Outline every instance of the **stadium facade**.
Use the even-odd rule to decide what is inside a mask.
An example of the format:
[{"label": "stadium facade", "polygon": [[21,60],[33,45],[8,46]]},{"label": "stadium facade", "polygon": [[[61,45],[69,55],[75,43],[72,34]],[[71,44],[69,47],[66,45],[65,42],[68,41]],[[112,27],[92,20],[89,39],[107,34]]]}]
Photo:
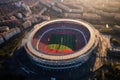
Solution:
[{"label": "stadium facade", "polygon": [[[99,50],[98,50],[101,44],[100,37],[101,37],[98,31],[90,24],[86,22],[81,20],[63,19],[58,19],[56,20],[46,21],[42,23],[35,25],[34,27],[24,39],[23,38],[22,45],[24,45],[23,50],[18,53],[24,53],[25,56],[26,54],[25,60],[24,59],[23,60],[24,56],[20,56],[22,57],[21,59],[20,57],[16,59],[22,64],[24,64],[30,70],[26,69],[30,72],[32,72],[44,75],[50,77],[48,78],[54,77],[59,80],[65,80],[65,79],[69,80],[73,80],[82,79],[80,78],[86,75],[87,76],[91,70],[94,64],[95,56],[98,52],[99,54]],[[28,61],[25,61],[27,58]]]}]

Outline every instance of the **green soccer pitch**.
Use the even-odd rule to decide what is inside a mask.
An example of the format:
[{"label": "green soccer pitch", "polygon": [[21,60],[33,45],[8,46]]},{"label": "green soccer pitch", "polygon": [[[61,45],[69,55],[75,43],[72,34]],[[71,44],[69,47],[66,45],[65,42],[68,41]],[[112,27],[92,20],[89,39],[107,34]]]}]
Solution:
[{"label": "green soccer pitch", "polygon": [[51,50],[66,51],[64,50],[72,50],[72,51],[76,50],[76,40],[75,42],[76,38],[75,35],[65,34],[51,34],[51,36],[48,43],[48,48]]}]

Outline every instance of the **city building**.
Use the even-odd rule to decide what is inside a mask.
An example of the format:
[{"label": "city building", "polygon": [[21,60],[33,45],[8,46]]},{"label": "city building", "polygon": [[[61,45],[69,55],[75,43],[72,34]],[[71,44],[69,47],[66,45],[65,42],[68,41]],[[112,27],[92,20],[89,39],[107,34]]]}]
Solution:
[{"label": "city building", "polygon": [[9,27],[10,26],[1,26],[0,29],[0,33],[7,32],[10,30]]},{"label": "city building", "polygon": [[83,19],[87,19],[90,20],[88,19],[93,20],[101,20],[102,19],[101,16],[98,15],[93,13],[83,13],[83,17],[82,15]]},{"label": "city building", "polygon": [[113,29],[118,32],[120,32],[120,26],[118,25],[114,25]]},{"label": "city building", "polygon": [[73,18],[78,19],[82,18],[82,14],[70,13],[65,13],[64,16],[66,18],[72,18],[75,19]]},{"label": "city building", "polygon": [[0,34],[0,44],[4,43],[4,40],[2,36]]},{"label": "city building", "polygon": [[28,21],[25,21],[22,25],[24,29],[25,29],[31,26],[32,25],[31,21],[27,20]]},{"label": "city building", "polygon": [[9,40],[11,38],[15,35],[21,32],[20,29],[21,28],[13,28],[11,29],[7,32],[2,33],[3,37],[6,39],[4,40]]}]

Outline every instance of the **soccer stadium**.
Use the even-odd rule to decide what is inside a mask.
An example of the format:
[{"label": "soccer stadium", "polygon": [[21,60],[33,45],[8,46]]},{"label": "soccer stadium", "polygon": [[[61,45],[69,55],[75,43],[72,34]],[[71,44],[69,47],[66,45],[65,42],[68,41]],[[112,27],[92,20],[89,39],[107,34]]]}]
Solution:
[{"label": "soccer stadium", "polygon": [[[82,21],[73,20],[69,19],[57,19],[59,20],[54,20],[46,22],[44,22],[35,26],[33,30],[30,33],[28,37],[27,43],[26,43],[25,47],[27,51],[29,56],[33,59],[33,61],[37,62],[39,66],[49,69],[62,69],[71,68],[75,66],[78,66],[85,62],[89,57],[90,56],[92,51],[93,51],[94,47],[96,47],[97,41],[95,32],[94,28],[90,25],[89,25]],[[72,65],[73,64],[75,65]]]},{"label": "soccer stadium", "polygon": [[[56,20],[46,21],[42,23],[35,25],[34,27],[25,38],[24,40],[23,38],[25,53],[27,55],[26,59],[27,58],[30,60],[24,65],[28,64],[30,65],[26,67],[30,67],[32,64],[32,68],[36,68],[37,65],[37,69],[36,70],[45,74],[45,75],[48,74],[49,76],[53,76],[61,78],[62,79],[65,78],[60,76],[69,76],[69,78],[73,77],[73,75],[78,77],[81,76],[77,74],[82,74],[87,74],[90,70],[91,65],[93,66],[92,62],[94,61],[92,55],[96,53],[98,51],[99,39],[98,31],[95,30],[93,26],[86,22],[81,20],[65,19],[58,19]],[[21,59],[23,64],[26,61],[24,60],[23,62],[23,56]],[[75,74],[72,74],[73,73]]]}]

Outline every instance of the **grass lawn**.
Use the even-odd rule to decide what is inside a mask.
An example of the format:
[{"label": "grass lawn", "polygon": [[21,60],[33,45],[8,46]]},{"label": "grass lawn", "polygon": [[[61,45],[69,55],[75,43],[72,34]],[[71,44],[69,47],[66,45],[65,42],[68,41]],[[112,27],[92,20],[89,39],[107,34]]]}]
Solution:
[{"label": "grass lawn", "polygon": [[48,44],[48,48],[51,50],[61,50],[59,51],[66,50],[75,50],[76,48],[75,35],[63,34],[52,34],[50,38],[50,40]]},{"label": "grass lawn", "polygon": [[65,50],[72,50],[72,49],[64,45],[56,44],[51,44],[47,46],[50,48],[48,49],[55,50],[62,50],[60,51]]}]

